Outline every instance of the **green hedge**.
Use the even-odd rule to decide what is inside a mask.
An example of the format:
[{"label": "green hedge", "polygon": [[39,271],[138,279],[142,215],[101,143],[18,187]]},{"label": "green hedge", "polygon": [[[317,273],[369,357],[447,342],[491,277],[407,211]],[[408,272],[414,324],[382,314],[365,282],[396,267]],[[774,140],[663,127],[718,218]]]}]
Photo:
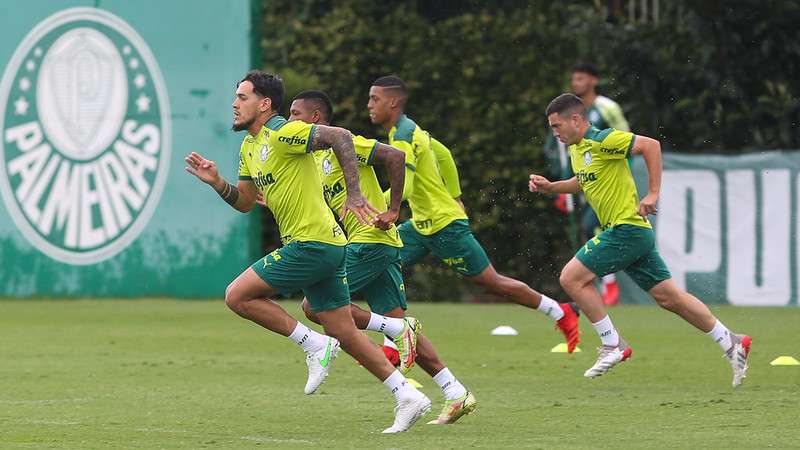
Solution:
[{"label": "green hedge", "polygon": [[[498,270],[521,279],[551,294],[559,294],[558,271],[574,252],[565,236],[565,219],[546,198],[527,193],[527,173],[543,169],[542,143],[547,130],[543,110],[550,99],[568,88],[569,68],[577,61],[593,60],[609,74],[602,91],[622,104],[635,131],[662,139],[668,147],[699,151],[800,146],[797,64],[800,60],[799,8],[795,2],[757,1],[701,2],[718,6],[695,9],[690,2],[664,3],[659,23],[632,24],[623,19],[609,23],[602,2],[500,1],[487,6],[472,2],[376,2],[362,0],[317,1],[269,0],[265,4],[261,45],[266,68],[284,75],[290,95],[302,89],[317,88],[327,91],[336,104],[336,123],[371,137],[386,134],[370,124],[366,110],[368,88],[376,77],[395,72],[408,82],[412,92],[408,114],[451,148],[460,170],[465,199],[474,230]],[[410,296],[420,299],[454,298],[453,288],[467,289],[439,264],[427,264],[417,269],[408,281]],[[274,231],[266,239],[276,244]]]}]

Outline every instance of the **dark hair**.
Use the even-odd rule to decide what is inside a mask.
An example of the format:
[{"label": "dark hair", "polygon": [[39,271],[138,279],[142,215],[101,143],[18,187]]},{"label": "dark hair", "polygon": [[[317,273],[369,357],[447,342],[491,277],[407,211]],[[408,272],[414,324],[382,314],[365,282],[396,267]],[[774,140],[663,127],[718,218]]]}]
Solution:
[{"label": "dark hair", "polygon": [[333,107],[331,99],[325,92],[318,90],[307,90],[296,95],[293,100],[306,100],[314,102],[316,107],[322,114],[325,121],[331,123],[333,119]]},{"label": "dark hair", "polygon": [[580,72],[588,74],[594,77],[598,78],[600,77],[600,73],[597,67],[593,64],[583,62],[585,63],[579,63],[573,66],[572,72]]},{"label": "dark hair", "polygon": [[553,99],[549,104],[546,110],[546,116],[549,116],[555,113],[559,115],[579,114],[586,118],[587,114],[587,111],[581,99],[573,94],[568,93],[564,93]]},{"label": "dark hair", "polygon": [[372,85],[385,88],[397,90],[404,96],[408,96],[408,90],[405,82],[399,77],[395,75],[388,75],[380,77],[374,81]]},{"label": "dark hair", "polygon": [[285,92],[283,80],[277,75],[272,74],[259,70],[254,69],[248,72],[244,78],[237,84],[237,86],[245,81],[250,81],[253,85],[253,92],[262,97],[270,98],[272,103],[271,108],[274,111],[278,111],[282,105],[285,97]]}]

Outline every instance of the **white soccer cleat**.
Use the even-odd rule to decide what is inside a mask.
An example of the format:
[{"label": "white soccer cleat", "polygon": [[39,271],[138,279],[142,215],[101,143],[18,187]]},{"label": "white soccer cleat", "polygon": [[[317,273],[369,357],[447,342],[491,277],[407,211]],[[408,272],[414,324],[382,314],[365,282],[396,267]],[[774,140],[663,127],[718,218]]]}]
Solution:
[{"label": "white soccer cleat", "polygon": [[313,394],[325,380],[336,357],[340,349],[339,341],[331,337],[327,337],[327,342],[325,346],[319,350],[312,352],[307,352],[306,361],[308,368],[308,379],[304,391],[306,395]]},{"label": "white soccer cleat", "polygon": [[732,367],[733,373],[733,378],[732,385],[734,388],[741,385],[742,381],[746,376],[748,365],[747,361],[752,343],[752,339],[749,335],[732,334],[732,345],[723,356],[728,360]]},{"label": "white soccer cleat", "polygon": [[604,345],[598,348],[598,357],[594,365],[585,372],[584,376],[588,378],[592,378],[600,376],[610,371],[613,367],[629,358],[632,353],[632,349],[621,337],[618,345],[613,347]]},{"label": "white soccer cleat", "polygon": [[419,395],[413,398],[400,400],[395,408],[395,419],[393,425],[381,433],[387,434],[403,432],[409,429],[423,416],[431,410],[431,401],[423,394],[417,391]]}]

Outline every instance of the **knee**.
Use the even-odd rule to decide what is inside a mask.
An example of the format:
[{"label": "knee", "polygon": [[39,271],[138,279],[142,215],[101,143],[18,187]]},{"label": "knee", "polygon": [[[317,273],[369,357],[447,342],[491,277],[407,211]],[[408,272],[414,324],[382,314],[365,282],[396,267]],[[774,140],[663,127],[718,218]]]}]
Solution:
[{"label": "knee", "polygon": [[500,295],[504,295],[509,293],[509,283],[504,283],[504,277],[498,274],[494,273],[492,274],[483,274],[473,279],[473,281],[480,286],[489,292]]},{"label": "knee", "polygon": [[573,287],[574,283],[574,278],[566,270],[562,270],[560,274],[559,279],[560,284],[565,291],[569,291]]},{"label": "knee", "polygon": [[316,315],[311,309],[310,304],[307,298],[304,298],[301,306],[304,313],[307,319],[308,319],[315,323],[320,324],[319,320]]},{"label": "knee", "polygon": [[677,299],[673,296],[666,292],[651,292],[652,296],[658,305],[663,308],[671,311],[676,307],[677,303]]},{"label": "knee", "polygon": [[230,283],[227,287],[225,291],[225,303],[228,308],[240,315],[244,313],[246,305],[246,301],[239,293],[234,283]]}]

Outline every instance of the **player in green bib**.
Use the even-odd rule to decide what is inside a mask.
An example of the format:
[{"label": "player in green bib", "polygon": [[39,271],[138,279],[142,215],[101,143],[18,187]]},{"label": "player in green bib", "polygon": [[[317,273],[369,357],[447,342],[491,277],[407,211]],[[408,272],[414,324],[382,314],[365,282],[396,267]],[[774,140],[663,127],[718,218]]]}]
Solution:
[{"label": "player in green bib", "polygon": [[[401,151],[372,139],[356,136],[353,141],[359,164],[359,179],[362,192],[371,204],[386,212],[379,216],[375,226],[366,225],[354,220],[347,220],[343,222],[348,241],[346,252],[348,283],[351,294],[362,294],[370,308],[371,312],[351,304],[351,311],[357,327],[382,333],[401,349],[399,362],[402,371],[413,364],[414,356],[419,364],[442,389],[445,400],[441,414],[428,424],[450,424],[475,410],[477,403],[474,395],[466,389],[439,358],[431,342],[423,335],[416,319],[405,316],[406,304],[404,286],[400,266],[400,249],[403,245],[394,224],[397,219],[402,200],[405,155]],[[329,97],[323,91],[306,91],[297,95],[291,104],[290,119],[316,124],[329,125],[333,115],[333,106]],[[343,173],[336,157],[331,151],[315,153],[326,200],[333,211],[340,211],[345,194]],[[393,192],[388,209],[379,183],[373,168],[374,164],[386,167]],[[403,351],[410,346],[403,341],[409,327],[416,331],[413,339],[417,341],[416,355]],[[310,320],[318,323],[318,317],[310,310],[308,301],[304,301],[303,308]]]},{"label": "player in green bib", "polygon": [[[573,351],[579,340],[579,334],[577,310],[569,303],[562,304],[534,290],[524,283],[498,273],[491,264],[485,252],[472,233],[464,208],[454,197],[454,192],[460,194],[460,187],[456,192],[457,180],[445,183],[438,159],[447,160],[447,155],[442,155],[441,143],[432,140],[431,136],[403,113],[408,97],[408,91],[403,80],[396,76],[391,75],[378,78],[370,88],[368,107],[371,121],[389,130],[389,144],[406,153],[406,176],[403,195],[408,201],[413,216],[398,228],[404,245],[401,250],[402,264],[407,267],[414,265],[431,253],[460,274],[493,293],[511,299],[521,305],[540,311],[556,322],[557,326],[565,336],[569,353]],[[447,174],[452,173],[452,169],[446,169]]]},{"label": "player in green bib", "polygon": [[[677,287],[656,248],[653,230],[646,217],[657,212],[656,204],[659,196],[662,168],[660,143],[654,139],[611,128],[601,130],[592,126],[587,117],[587,110],[580,98],[572,94],[562,94],[551,102],[545,112],[555,137],[568,146],[575,176],[568,180],[552,182],[539,175],[530,175],[529,187],[532,192],[553,193],[576,193],[582,191],[599,218],[603,231],[588,241],[564,267],[560,280],[565,291],[576,301],[599,335],[602,342],[596,363],[583,374],[590,378],[602,375],[631,356],[633,350],[620,336],[606,312],[599,292],[593,283],[594,279],[615,271],[623,270],[662,307],[678,315],[695,327],[706,333],[720,345],[733,369],[733,387],[739,386],[746,374],[748,357],[752,340],[749,336],[730,332],[710,311],[707,306],[694,296]],[[648,170],[648,192],[640,202],[627,159],[632,154],[642,154]]]},{"label": "player in green bib", "polygon": [[[211,186],[228,203],[239,212],[248,212],[254,207],[259,193],[275,217],[284,246],[265,256],[239,275],[225,290],[225,303],[231,310],[265,328],[288,337],[305,351],[309,372],[305,393],[312,394],[326,378],[340,345],[347,352],[356,358],[394,394],[397,402],[394,424],[383,433],[394,433],[407,430],[431,408],[430,400],[406,382],[405,378],[354,324],[351,316],[345,264],[346,239],[325,201],[312,152],[331,148],[340,162],[347,191],[340,214],[345,218],[353,214],[360,223],[372,224],[375,210],[362,195],[359,185],[358,165],[350,132],[341,128],[309,124],[299,121],[288,122],[276,112],[284,98],[284,82],[277,76],[255,70],[248,73],[238,84],[233,105],[235,131],[248,130],[240,148],[239,181],[234,187],[219,174],[215,163],[193,152],[186,159],[187,171]],[[280,293],[290,293],[302,290],[328,336],[313,331],[290,316],[280,305],[270,300]]]}]

